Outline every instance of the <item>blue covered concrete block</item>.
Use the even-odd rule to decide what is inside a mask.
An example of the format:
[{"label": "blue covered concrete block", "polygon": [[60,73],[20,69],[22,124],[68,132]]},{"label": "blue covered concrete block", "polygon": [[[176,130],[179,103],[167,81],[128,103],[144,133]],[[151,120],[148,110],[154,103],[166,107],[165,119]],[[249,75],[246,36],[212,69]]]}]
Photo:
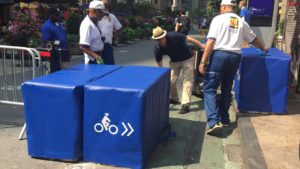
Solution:
[{"label": "blue covered concrete block", "polygon": [[286,113],[286,107],[288,91],[289,71],[291,61],[290,57],[281,51],[275,48],[271,48],[267,54],[256,48],[246,48],[242,50],[242,60],[240,66],[238,75],[235,81],[235,96],[240,110],[249,111],[267,112],[278,113]]},{"label": "blue covered concrete block", "polygon": [[74,67],[28,81],[22,85],[22,89],[24,100],[27,139],[28,143],[28,152],[30,156],[42,158],[69,160],[77,160],[82,157],[83,127],[83,85],[92,81],[103,77],[120,68],[119,66],[91,65],[79,65]]},{"label": "blue covered concrete block", "polygon": [[118,70],[100,79],[86,85],[84,90],[84,160],[86,161],[132,168],[144,168],[150,155],[158,145],[163,138],[162,134],[169,124],[169,99],[170,77],[170,70],[165,68],[129,66]]}]

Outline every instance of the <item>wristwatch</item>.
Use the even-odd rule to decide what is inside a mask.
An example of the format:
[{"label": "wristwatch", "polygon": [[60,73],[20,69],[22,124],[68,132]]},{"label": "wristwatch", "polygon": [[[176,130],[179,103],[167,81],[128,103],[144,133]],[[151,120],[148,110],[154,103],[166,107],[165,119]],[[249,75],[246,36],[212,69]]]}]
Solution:
[{"label": "wristwatch", "polygon": [[205,64],[206,65],[208,63],[201,60],[200,63],[201,64]]}]

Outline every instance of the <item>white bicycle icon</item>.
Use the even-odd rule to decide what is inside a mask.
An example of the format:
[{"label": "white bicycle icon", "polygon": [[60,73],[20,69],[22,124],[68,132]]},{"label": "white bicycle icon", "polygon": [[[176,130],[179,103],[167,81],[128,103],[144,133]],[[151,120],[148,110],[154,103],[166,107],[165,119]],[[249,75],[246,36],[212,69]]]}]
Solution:
[{"label": "white bicycle icon", "polygon": [[104,117],[103,117],[101,122],[103,123],[96,123],[94,126],[94,130],[98,133],[100,133],[104,131],[105,130],[109,132],[110,134],[114,135],[118,133],[118,128],[117,126],[112,124],[110,126],[110,121],[111,121],[108,116],[110,115],[107,113],[105,113]]}]

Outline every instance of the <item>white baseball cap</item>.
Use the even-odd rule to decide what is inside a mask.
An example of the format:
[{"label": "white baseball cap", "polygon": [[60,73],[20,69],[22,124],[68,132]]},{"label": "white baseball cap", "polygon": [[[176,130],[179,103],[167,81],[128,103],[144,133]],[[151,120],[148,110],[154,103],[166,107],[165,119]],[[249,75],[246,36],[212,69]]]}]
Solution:
[{"label": "white baseball cap", "polygon": [[96,0],[94,0],[90,2],[89,7],[91,9],[98,9],[105,13],[107,13],[108,12],[105,7],[102,1]]},{"label": "white baseball cap", "polygon": [[220,5],[228,5],[235,6],[236,4],[236,0],[222,0]]}]

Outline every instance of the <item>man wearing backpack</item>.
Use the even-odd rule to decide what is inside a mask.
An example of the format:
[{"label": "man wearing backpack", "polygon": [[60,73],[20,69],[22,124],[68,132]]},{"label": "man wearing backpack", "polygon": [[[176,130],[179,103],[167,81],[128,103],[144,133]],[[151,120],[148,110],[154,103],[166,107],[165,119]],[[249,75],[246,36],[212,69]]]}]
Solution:
[{"label": "man wearing backpack", "polygon": [[177,21],[175,28],[175,32],[180,32],[186,35],[188,35],[188,33],[190,29],[190,19],[189,17],[185,15],[185,11],[180,11],[180,16]]}]

